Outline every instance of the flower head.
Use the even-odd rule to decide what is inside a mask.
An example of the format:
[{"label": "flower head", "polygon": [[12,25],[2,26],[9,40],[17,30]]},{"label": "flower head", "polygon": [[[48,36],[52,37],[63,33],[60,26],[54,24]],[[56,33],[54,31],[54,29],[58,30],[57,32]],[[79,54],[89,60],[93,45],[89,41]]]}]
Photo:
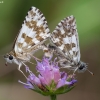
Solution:
[{"label": "flower head", "polygon": [[44,95],[59,94],[65,93],[72,89],[74,87],[74,83],[75,83],[78,81],[73,78],[75,77],[71,77],[74,75],[67,75],[67,73],[63,72],[61,72],[59,67],[57,63],[55,62],[57,61],[52,61],[49,59],[44,57],[42,61],[40,62],[37,61],[37,64],[36,69],[39,74],[37,75],[39,76],[34,75],[29,69],[27,66],[27,72],[29,72],[29,77],[28,75],[27,81],[28,82],[24,83],[20,81],[18,82],[21,82],[26,88],[31,89],[35,91]]}]

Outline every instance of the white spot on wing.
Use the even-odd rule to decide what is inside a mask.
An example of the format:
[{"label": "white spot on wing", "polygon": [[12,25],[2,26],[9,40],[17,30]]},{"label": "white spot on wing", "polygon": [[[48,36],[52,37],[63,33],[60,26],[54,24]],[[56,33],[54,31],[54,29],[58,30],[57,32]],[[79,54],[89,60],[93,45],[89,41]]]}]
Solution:
[{"label": "white spot on wing", "polygon": [[43,20],[42,22],[41,20],[37,22],[37,26],[41,26],[42,23],[43,25]]},{"label": "white spot on wing", "polygon": [[21,37],[18,41],[19,43],[23,43],[24,41],[23,37],[22,39]]},{"label": "white spot on wing", "polygon": [[64,49],[64,44],[63,43],[62,45],[58,47],[62,50]]},{"label": "white spot on wing", "polygon": [[32,31],[31,29],[31,32],[29,32],[28,36],[34,38],[36,35],[36,31]]},{"label": "white spot on wing", "polygon": [[72,35],[72,43],[73,43],[77,44],[76,40],[76,36],[74,35]]},{"label": "white spot on wing", "polygon": [[36,44],[38,44],[40,41],[35,38],[33,38],[32,41]]},{"label": "white spot on wing", "polygon": [[63,43],[66,44],[70,44],[71,40],[71,37],[67,37],[66,35],[66,38],[63,38]]},{"label": "white spot on wing", "polygon": [[60,27],[61,34],[64,34],[65,32],[63,28],[64,27]]},{"label": "white spot on wing", "polygon": [[55,43],[60,41],[59,38],[55,38],[54,40],[54,44]]},{"label": "white spot on wing", "polygon": [[25,41],[23,44],[23,47],[26,47],[27,45],[27,43]]}]

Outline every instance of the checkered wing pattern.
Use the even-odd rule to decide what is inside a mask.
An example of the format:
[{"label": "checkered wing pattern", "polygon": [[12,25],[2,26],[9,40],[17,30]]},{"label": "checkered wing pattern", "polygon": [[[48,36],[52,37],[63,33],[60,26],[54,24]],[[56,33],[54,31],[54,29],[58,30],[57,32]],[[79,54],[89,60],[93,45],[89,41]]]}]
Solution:
[{"label": "checkered wing pattern", "polygon": [[29,51],[29,53],[35,51],[33,50],[37,49],[37,45],[41,44],[50,36],[50,32],[48,27],[47,22],[44,16],[39,9],[35,8],[36,7],[31,7],[31,8],[28,12],[26,17],[25,18],[24,23],[23,21],[22,27],[15,41],[13,48],[16,54],[19,53],[24,52],[28,53]]},{"label": "checkered wing pattern", "polygon": [[78,63],[80,60],[80,52],[79,43],[77,30],[76,25],[76,21],[74,17],[72,16],[68,16],[70,17],[65,18],[59,23],[58,24],[53,32],[51,36],[51,40],[55,46],[61,50],[61,51],[66,57],[67,58],[76,63]]}]

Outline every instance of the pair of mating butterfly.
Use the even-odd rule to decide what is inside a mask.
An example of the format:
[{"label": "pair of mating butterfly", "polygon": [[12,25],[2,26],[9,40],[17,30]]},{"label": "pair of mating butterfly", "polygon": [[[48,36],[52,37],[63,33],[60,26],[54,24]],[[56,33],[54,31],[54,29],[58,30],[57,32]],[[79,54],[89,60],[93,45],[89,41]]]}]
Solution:
[{"label": "pair of mating butterfly", "polygon": [[[36,7],[31,7],[31,8],[28,12],[27,16],[26,16],[24,21],[22,25],[22,27],[19,33],[14,42],[13,48],[11,52],[4,56],[7,62],[11,63],[13,62],[20,66],[18,68],[21,72],[20,68],[22,65],[23,64],[25,65],[24,61],[25,62],[29,62],[31,58],[35,51],[36,51],[39,49],[43,49],[45,53],[45,56],[51,56],[55,53],[59,59],[59,62],[62,67],[72,70],[74,70],[75,73],[76,69],[78,72],[83,72],[88,69],[86,63],[80,61],[80,51],[79,44],[78,35],[77,31],[75,18],[72,16],[68,16],[70,17],[65,18],[59,23],[58,24],[55,29],[52,33],[51,35],[48,27],[47,22],[45,18],[39,9],[35,8]],[[47,45],[49,46],[44,45],[44,42],[49,38],[53,45]]]}]

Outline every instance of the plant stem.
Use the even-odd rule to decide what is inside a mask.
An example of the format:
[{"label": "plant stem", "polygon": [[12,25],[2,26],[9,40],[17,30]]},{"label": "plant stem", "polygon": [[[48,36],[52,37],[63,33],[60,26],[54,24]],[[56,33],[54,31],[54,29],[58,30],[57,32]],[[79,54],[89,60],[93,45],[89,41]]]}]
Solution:
[{"label": "plant stem", "polygon": [[50,98],[51,96],[51,100],[57,100],[56,95],[51,95]]}]

